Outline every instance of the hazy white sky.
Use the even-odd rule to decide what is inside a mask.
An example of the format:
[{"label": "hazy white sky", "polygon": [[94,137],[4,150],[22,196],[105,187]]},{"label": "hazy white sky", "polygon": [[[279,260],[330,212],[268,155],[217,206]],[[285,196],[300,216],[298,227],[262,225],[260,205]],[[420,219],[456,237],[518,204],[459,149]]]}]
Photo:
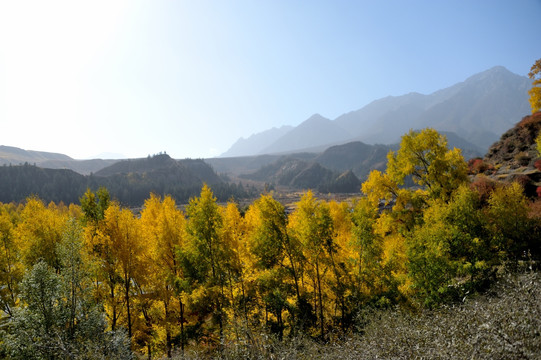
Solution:
[{"label": "hazy white sky", "polygon": [[237,139],[280,125],[297,125],[315,113],[334,119],[343,113],[358,109],[377,98],[413,92],[429,93],[463,80],[469,76],[499,64],[518,74],[526,75],[534,61],[541,57],[539,22],[541,15],[541,0],[373,1],[354,0],[302,1],[281,0],[147,1],[48,1],[0,0],[0,144],[31,150],[58,152],[77,158],[89,158],[104,152],[119,153],[129,157],[142,157],[164,151],[176,158],[214,156],[226,151]]}]

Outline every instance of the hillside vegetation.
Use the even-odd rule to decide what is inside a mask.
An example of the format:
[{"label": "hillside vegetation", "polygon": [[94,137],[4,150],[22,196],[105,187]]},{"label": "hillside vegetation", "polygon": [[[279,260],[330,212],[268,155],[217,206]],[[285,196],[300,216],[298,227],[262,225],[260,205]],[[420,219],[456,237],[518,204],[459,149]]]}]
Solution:
[{"label": "hillside vegetation", "polygon": [[[45,204],[35,196],[18,205],[13,203],[0,205],[0,254],[1,356],[15,359],[68,358],[72,359],[145,357],[272,358],[537,358],[540,350],[538,265],[541,255],[541,201],[526,196],[521,182],[491,182],[489,187],[470,181],[468,165],[458,149],[448,149],[446,138],[430,128],[405,134],[398,149],[389,153],[386,171],[373,170],[362,185],[363,196],[346,203],[319,200],[308,190],[289,215],[271,193],[263,194],[241,212],[236,202],[220,205],[210,186],[205,185],[182,212],[171,196],[150,195],[137,215],[113,200],[106,188],[86,192],[78,205]],[[176,164],[165,156],[116,165],[108,176],[148,177],[136,171],[143,162],[156,160],[156,171],[199,164]],[[416,186],[405,188],[404,181],[410,181]]]},{"label": "hillside vegetation", "polygon": [[241,198],[249,197],[255,195],[255,190],[251,188],[245,188],[241,185],[229,183],[221,179],[208,164],[201,160],[174,160],[165,154],[161,154],[146,158],[119,161],[91,175],[83,176],[71,170],[63,169],[47,169],[28,164],[16,166],[8,165],[0,166],[0,202],[20,202],[30,196],[36,196],[46,202],[78,203],[80,198],[87,188],[94,190],[105,186],[113,197],[125,206],[140,207],[148,197],[150,193],[173,196],[178,202],[187,203],[190,198],[197,195],[204,183],[212,185],[221,201],[226,201],[232,197]]}]

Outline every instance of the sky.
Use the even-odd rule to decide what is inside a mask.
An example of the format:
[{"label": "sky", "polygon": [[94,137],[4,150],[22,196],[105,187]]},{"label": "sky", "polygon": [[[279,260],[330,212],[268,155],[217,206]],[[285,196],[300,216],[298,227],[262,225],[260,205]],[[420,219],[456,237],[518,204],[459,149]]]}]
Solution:
[{"label": "sky", "polygon": [[462,81],[474,74],[500,65],[517,74],[526,75],[535,60],[541,58],[540,34],[541,0],[428,0],[424,1],[382,0],[252,0],[54,1],[0,0],[0,144],[24,149],[63,153],[77,159],[91,158],[108,153],[134,158],[165,152],[175,158],[203,158],[216,156],[228,150],[238,138],[285,125],[297,125],[316,113],[331,119],[360,108],[379,98],[415,92],[427,94]]}]

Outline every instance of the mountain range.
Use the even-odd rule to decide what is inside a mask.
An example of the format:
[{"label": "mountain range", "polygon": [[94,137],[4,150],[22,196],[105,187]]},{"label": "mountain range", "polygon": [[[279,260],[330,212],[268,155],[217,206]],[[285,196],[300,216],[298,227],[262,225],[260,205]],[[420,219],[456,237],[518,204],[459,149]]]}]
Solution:
[{"label": "mountain range", "polygon": [[227,151],[220,157],[247,156],[266,154],[282,154],[296,152],[320,152],[331,146],[343,144],[354,141],[361,141],[368,144],[391,144],[398,143],[402,135],[411,129],[419,129],[431,127],[441,132],[448,132],[468,143],[473,144],[477,151],[483,153],[508,129],[519,119],[530,112],[527,92],[532,86],[531,80],[526,77],[515,74],[500,65],[474,75],[459,83],[427,95],[413,92],[402,96],[390,96],[376,100],[360,109],[346,113],[333,120],[316,114],[295,127],[275,128],[255,134],[245,139],[241,138]]},{"label": "mountain range", "polygon": [[[240,140],[222,157],[200,160],[174,160],[164,153],[139,159],[113,160],[106,159],[76,160],[62,154],[25,150],[8,146],[0,146],[0,173],[0,202],[20,201],[34,193],[47,201],[76,202],[86,189],[106,186],[114,197],[123,203],[138,206],[153,192],[172,195],[182,202],[197,194],[204,182],[210,185],[219,199],[226,200],[232,196],[239,198],[257,193],[254,184],[276,185],[297,190],[313,189],[322,192],[358,192],[361,184],[372,169],[385,170],[388,151],[398,149],[399,138],[410,129],[433,127],[447,137],[449,147],[461,148],[466,160],[483,156],[491,144],[496,142],[502,133],[515,125],[516,121],[530,112],[527,91],[532,85],[529,79],[512,73],[502,67],[496,67],[470,77],[460,83],[428,95],[414,93],[377,100],[360,109],[331,120],[316,114],[296,127],[286,126],[271,129]],[[505,158],[533,161],[533,155],[525,156],[525,136],[513,141],[512,146],[506,142],[502,153]],[[493,146],[488,154],[495,151]]]}]

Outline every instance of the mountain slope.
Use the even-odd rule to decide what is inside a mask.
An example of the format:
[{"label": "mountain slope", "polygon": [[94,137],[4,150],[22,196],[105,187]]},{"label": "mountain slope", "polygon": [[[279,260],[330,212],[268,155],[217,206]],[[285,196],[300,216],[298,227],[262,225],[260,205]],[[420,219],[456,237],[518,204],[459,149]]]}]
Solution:
[{"label": "mountain slope", "polygon": [[477,166],[471,166],[475,163],[469,162],[474,174],[478,173],[482,174],[477,180],[486,182],[486,177],[496,181],[516,181],[520,183],[525,190],[526,195],[535,198],[539,197],[539,190],[541,186],[541,165],[540,154],[538,153],[535,139],[541,132],[541,112],[536,113],[525,117],[513,127],[504,133],[499,140],[492,145],[482,161],[477,159]]},{"label": "mountain slope", "polygon": [[[413,93],[400,96],[391,96],[376,100],[358,110],[346,113],[333,120],[326,119],[316,116],[317,122],[310,118],[274,142],[260,153],[281,153],[312,148],[323,145],[329,146],[341,144],[352,141],[360,141],[371,144],[392,144],[399,140],[402,135],[411,129],[421,129],[427,127],[432,127],[439,131],[454,132],[460,137],[476,145],[482,154],[505,131],[514,124],[515,119],[520,118],[530,111],[527,92],[531,85],[531,80],[526,77],[517,75],[500,66],[496,66],[490,69],[474,75],[464,81],[428,95]],[[244,153],[241,155],[254,155],[257,153]]]},{"label": "mountain slope", "polygon": [[357,176],[362,179],[366,179],[370,171],[375,169],[385,171],[387,160],[387,155],[391,148],[390,146],[382,145],[370,145],[360,142],[352,142],[343,145],[339,145],[331,147],[316,157],[315,161],[323,166],[335,171],[343,172],[350,170]]},{"label": "mountain slope", "polygon": [[485,156],[485,160],[495,166],[499,165],[500,168],[507,167],[515,169],[525,166],[534,167],[534,162],[539,156],[536,146],[536,138],[541,130],[541,112],[536,113],[525,117],[513,127],[508,130],[501,136],[500,140],[493,144]]},{"label": "mountain slope", "polygon": [[59,160],[64,161],[69,160],[73,160],[72,158],[66,155],[57,153],[45,152],[39,151],[25,150],[15,147],[0,145],[0,165],[5,164],[9,165],[10,164],[15,165],[25,163],[38,163],[49,160],[54,161]]},{"label": "mountain slope", "polygon": [[247,138],[248,139],[241,138],[234,143],[229,150],[222,154],[221,157],[229,157],[242,156],[246,154],[257,154],[261,152],[270,145],[293,129],[293,126],[283,126],[279,128],[273,128],[260,133],[255,134]]},{"label": "mountain slope", "polygon": [[218,184],[223,182],[210,166],[202,160],[194,160],[190,159],[182,160],[178,160],[172,159],[168,154],[161,154],[150,157],[137,159],[122,160],[95,173],[96,177],[126,176],[133,174],[144,175],[144,177],[152,179],[158,179],[163,178],[171,181],[175,181],[186,186],[200,187],[204,183],[211,185]]},{"label": "mountain slope", "polygon": [[203,183],[211,185],[215,195],[223,202],[233,197],[239,199],[254,195],[241,186],[224,182],[214,171],[211,167],[202,160],[173,160],[167,155],[158,155],[153,157],[119,162],[92,175],[85,176],[66,169],[46,169],[31,165],[14,166],[10,165],[0,166],[0,202],[20,202],[29,196],[35,195],[47,202],[51,201],[68,203],[78,203],[80,198],[88,188],[95,190],[102,186],[108,189],[112,197],[127,206],[140,207],[152,192],[161,195],[170,195],[180,203],[186,203],[190,198],[199,194]]},{"label": "mountain slope", "polygon": [[[531,80],[525,77],[514,74],[503,67],[498,66],[472,76],[460,83],[428,95],[410,94],[394,98],[386,98],[379,103],[386,103],[387,111],[379,105],[379,114],[373,113],[371,118],[367,119],[364,111],[358,111],[354,116],[350,115],[347,119],[341,118],[335,119],[341,126],[352,132],[357,132],[360,140],[370,143],[390,143],[396,141],[397,137],[411,129],[419,129],[431,127],[439,131],[450,131],[475,144],[481,148],[483,152],[505,131],[513,125],[516,119],[520,118],[529,112],[528,96],[527,92],[531,85]],[[354,126],[363,123],[368,123],[363,130]]]},{"label": "mountain slope", "polygon": [[27,150],[9,146],[0,146],[0,165],[16,165],[28,163],[29,164],[35,164],[42,168],[55,169],[70,169],[80,174],[85,175],[96,172],[118,161],[119,160],[104,160],[100,159],[84,160],[77,160],[63,154],[39,151]]},{"label": "mountain slope", "polygon": [[324,145],[328,145],[343,141],[351,137],[348,133],[334,122],[317,114],[315,114],[280,138],[267,147],[263,149],[261,153],[281,153],[290,152],[302,149]]},{"label": "mountain slope", "polygon": [[264,166],[254,173],[239,176],[242,178],[284,186],[294,189],[314,189],[323,192],[339,193],[350,192],[358,192],[360,188],[361,184],[360,180],[350,171],[341,174],[338,172],[330,170],[316,162],[303,160],[289,156],[285,156],[272,163]]},{"label": "mountain slope", "polygon": [[518,76],[501,67],[496,67],[471,77],[466,80],[462,89],[447,100],[432,107],[420,116],[417,123],[417,128],[432,127],[439,131],[452,131],[469,141],[476,144],[485,150],[493,143],[498,140],[499,136],[515,124],[516,120],[529,113],[530,109],[527,92],[531,87],[531,81],[527,78]]}]

